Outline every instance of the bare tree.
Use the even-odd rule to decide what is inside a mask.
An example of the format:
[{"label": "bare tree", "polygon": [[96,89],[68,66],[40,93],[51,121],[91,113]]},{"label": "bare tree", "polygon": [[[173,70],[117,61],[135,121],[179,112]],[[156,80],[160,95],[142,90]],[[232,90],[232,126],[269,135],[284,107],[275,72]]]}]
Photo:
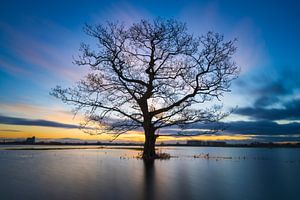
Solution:
[{"label": "bare tree", "polygon": [[122,24],[108,22],[105,26],[101,25],[94,26],[86,25],[84,31],[98,42],[93,48],[86,44],[82,44],[80,49],[81,54],[75,63],[79,65],[88,66],[91,72],[73,88],[62,89],[58,86],[52,90],[52,94],[66,103],[75,105],[75,110],[86,110],[87,126],[90,122],[99,124],[104,132],[113,133],[117,136],[130,130],[134,130],[140,127],[144,130],[145,138],[143,159],[152,159],[156,157],[155,148],[155,142],[158,136],[157,130],[166,127],[175,126],[183,128],[187,125],[198,122],[204,123],[217,121],[224,116],[219,107],[209,108],[203,107],[204,103],[220,97],[223,92],[228,92],[231,80],[237,77],[239,68],[231,59],[236,49],[233,41],[224,42],[223,36],[209,31],[205,36],[196,37],[188,33],[185,24],[174,20],[156,19],[152,21],[143,20],[128,27]]}]

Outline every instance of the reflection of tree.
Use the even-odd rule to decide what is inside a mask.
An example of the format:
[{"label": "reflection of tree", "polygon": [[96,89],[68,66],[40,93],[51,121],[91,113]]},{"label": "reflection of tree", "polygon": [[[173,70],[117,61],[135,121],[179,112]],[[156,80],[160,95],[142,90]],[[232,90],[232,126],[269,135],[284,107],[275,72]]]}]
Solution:
[{"label": "reflection of tree", "polygon": [[155,165],[154,160],[144,160],[144,189],[143,193],[144,197],[142,197],[146,200],[151,200],[155,199],[156,194],[155,187]]}]

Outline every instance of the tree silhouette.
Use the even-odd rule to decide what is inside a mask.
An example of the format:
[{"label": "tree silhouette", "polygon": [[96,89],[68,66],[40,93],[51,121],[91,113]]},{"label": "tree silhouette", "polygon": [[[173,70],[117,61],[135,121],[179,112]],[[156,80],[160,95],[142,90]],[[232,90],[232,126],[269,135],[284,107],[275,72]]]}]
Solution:
[{"label": "tree silhouette", "polygon": [[138,23],[134,23],[129,27],[122,24],[109,22],[105,25],[98,25],[94,26],[86,25],[84,29],[86,33],[97,41],[93,47],[83,43],[80,49],[81,54],[75,62],[77,65],[88,66],[91,71],[75,87],[64,89],[59,86],[52,90],[51,94],[69,104],[75,105],[75,111],[85,110],[86,118],[85,126],[90,127],[90,123],[100,125],[102,132],[114,133],[116,137],[125,132],[142,127],[145,135],[143,158],[148,159],[156,158],[155,147],[155,142],[158,136],[157,129],[173,126],[183,128],[190,124],[198,122],[205,123],[218,121],[224,116],[219,107],[207,108],[203,107],[204,103],[220,97],[223,92],[228,92],[231,80],[237,77],[239,68],[231,59],[236,49],[233,41],[224,42],[223,36],[217,33],[209,32],[205,36],[196,37],[188,33],[185,24],[174,20],[156,19],[152,21],[142,20]]}]

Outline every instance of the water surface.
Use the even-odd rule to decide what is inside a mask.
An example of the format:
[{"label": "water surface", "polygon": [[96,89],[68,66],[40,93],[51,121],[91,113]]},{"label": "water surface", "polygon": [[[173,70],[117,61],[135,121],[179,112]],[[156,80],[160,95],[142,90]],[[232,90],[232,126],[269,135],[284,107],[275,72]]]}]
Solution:
[{"label": "water surface", "polygon": [[194,199],[273,199],[299,199],[300,193],[300,149],[269,148],[225,148],[203,147],[165,147],[160,150],[169,153],[173,156],[170,160],[157,160],[153,163],[146,163],[136,157],[140,152],[133,149],[101,149],[37,150],[3,150],[3,145],[0,154],[0,199],[6,200],[23,199],[92,199],[162,199],[183,200]]}]

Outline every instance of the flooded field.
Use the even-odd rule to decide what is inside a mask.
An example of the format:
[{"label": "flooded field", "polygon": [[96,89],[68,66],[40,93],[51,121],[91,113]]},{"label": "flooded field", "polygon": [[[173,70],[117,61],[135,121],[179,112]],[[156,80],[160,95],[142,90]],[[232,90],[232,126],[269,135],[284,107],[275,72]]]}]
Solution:
[{"label": "flooded field", "polygon": [[56,146],[34,146],[35,150],[24,150],[29,147],[22,147],[18,150],[7,150],[7,148],[16,149],[16,147],[8,146],[0,146],[0,199],[6,200],[23,199],[141,199],[186,199],[273,199],[298,199],[300,195],[299,185],[300,175],[300,149],[292,149],[276,148],[272,149],[262,148],[226,148],[204,147],[161,147],[159,151],[171,154],[171,158],[167,160],[157,160],[153,163],[146,163],[137,158],[140,153],[139,148],[118,147],[108,148],[94,146],[88,148],[84,147]]}]

